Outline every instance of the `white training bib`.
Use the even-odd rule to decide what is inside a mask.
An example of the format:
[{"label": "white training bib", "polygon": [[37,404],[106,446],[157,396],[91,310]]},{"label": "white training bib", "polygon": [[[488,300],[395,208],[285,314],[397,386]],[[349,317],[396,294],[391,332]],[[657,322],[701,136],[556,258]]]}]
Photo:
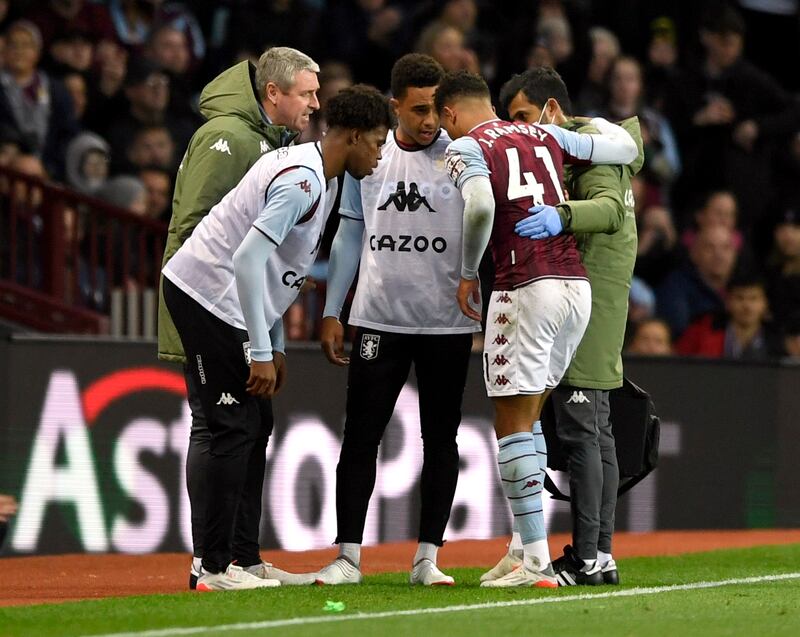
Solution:
[{"label": "white training bib", "polygon": [[[207,310],[225,322],[240,329],[246,329],[234,276],[233,255],[264,208],[267,190],[275,178],[294,167],[305,167],[315,172],[321,184],[326,184],[319,144],[309,143],[270,152],[262,156],[245,175],[236,187],[214,206],[163,270],[164,275]],[[337,181],[333,178],[322,191],[318,201],[309,213],[297,222],[267,261],[264,278],[264,310],[267,324],[270,328],[284,313],[295,299],[317,254],[326,222],[336,197]]]},{"label": "white training bib", "polygon": [[[444,154],[450,140],[443,130],[437,139],[427,147],[419,149],[405,149],[399,145],[393,132],[382,149],[382,158],[375,172],[360,182],[361,200],[365,228],[358,283],[349,318],[349,324],[391,332],[431,334],[477,332],[481,326],[460,313],[455,297],[460,277],[462,224],[464,203],[459,191],[450,181],[445,169]],[[341,214],[345,216],[360,216],[346,209],[343,202]]]}]

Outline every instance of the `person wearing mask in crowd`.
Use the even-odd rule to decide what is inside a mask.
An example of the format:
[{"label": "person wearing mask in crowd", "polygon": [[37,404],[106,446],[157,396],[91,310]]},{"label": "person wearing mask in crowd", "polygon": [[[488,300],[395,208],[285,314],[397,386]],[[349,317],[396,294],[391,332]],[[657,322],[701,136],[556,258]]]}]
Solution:
[{"label": "person wearing mask in crowd", "polygon": [[[167,263],[213,206],[235,187],[262,154],[292,143],[309,125],[311,114],[320,108],[317,96],[319,67],[311,58],[297,50],[286,47],[275,47],[265,52],[256,64],[243,61],[224,71],[202,90],[199,108],[208,121],[194,133],[177,175],[172,211],[163,264]],[[192,514],[193,557],[189,580],[190,588],[195,588],[204,548],[205,497],[211,436],[199,397],[197,385],[188,366],[181,342],[162,297],[159,303],[158,330],[158,355],[160,359],[184,364],[192,422],[187,462],[187,482]],[[247,566],[266,577],[277,578],[284,583],[310,583],[294,579],[284,572],[261,563]],[[270,401],[261,401],[259,405],[266,423],[273,421]],[[286,363],[279,352],[274,359],[278,369]],[[246,503],[242,507],[241,520],[251,513]],[[246,537],[250,543],[259,541],[257,537]]]},{"label": "person wearing mask in crowd", "polygon": [[667,356],[672,355],[673,351],[671,339],[671,332],[668,324],[660,318],[648,318],[635,325],[633,329],[633,335],[624,353],[645,356]]},{"label": "person wearing mask in crowd", "polygon": [[20,20],[10,25],[6,33],[7,44],[5,68],[0,73],[0,121],[12,124],[23,137],[33,153],[42,160],[48,172],[56,179],[63,175],[65,146],[78,131],[71,98],[62,83],[38,68],[42,50],[42,39],[38,29],[31,21]]},{"label": "person wearing mask in crowd", "polygon": [[689,263],[668,275],[657,291],[657,315],[666,320],[675,336],[679,337],[690,323],[702,315],[710,313],[720,313],[724,311],[725,291],[736,266],[737,254],[734,235],[731,229],[720,226],[712,226],[699,231],[689,254]]},{"label": "person wearing mask in crowd", "polygon": [[727,291],[725,314],[707,314],[689,325],[675,345],[676,352],[683,355],[744,360],[764,360],[780,353],[781,349],[771,328],[766,322],[769,309],[764,281],[759,278],[751,275],[743,275],[730,280]]}]

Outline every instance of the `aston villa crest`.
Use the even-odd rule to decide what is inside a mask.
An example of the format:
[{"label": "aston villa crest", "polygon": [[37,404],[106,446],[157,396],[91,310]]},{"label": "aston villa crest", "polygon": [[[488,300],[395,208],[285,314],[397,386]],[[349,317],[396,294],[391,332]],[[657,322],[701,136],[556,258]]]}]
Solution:
[{"label": "aston villa crest", "polygon": [[363,334],[361,343],[360,352],[362,358],[367,360],[377,359],[380,339],[380,335],[368,334]]}]

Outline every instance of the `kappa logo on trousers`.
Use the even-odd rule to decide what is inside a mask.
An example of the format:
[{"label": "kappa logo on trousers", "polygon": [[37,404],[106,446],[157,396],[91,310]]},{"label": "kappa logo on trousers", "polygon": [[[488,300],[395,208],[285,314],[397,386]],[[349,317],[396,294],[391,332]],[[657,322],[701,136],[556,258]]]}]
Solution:
[{"label": "kappa logo on trousers", "polygon": [[582,391],[573,391],[572,396],[565,402],[568,404],[584,404],[592,402],[586,397]]},{"label": "kappa logo on trousers", "polygon": [[234,398],[230,393],[222,392],[221,396],[219,400],[216,404],[219,405],[225,405],[240,404],[239,401]]}]

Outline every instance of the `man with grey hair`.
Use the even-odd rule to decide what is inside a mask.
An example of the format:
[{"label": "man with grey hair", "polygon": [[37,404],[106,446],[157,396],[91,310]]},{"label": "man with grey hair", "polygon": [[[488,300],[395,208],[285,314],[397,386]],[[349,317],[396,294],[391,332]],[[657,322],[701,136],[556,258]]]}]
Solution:
[{"label": "man with grey hair", "polygon": [[[262,155],[277,148],[290,145],[308,125],[310,114],[320,107],[317,98],[319,66],[310,57],[292,48],[275,46],[264,53],[256,65],[244,61],[224,71],[205,87],[200,96],[200,111],[207,120],[194,134],[179,167],[173,200],[173,209],[163,262],[167,263],[213,206],[235,187],[245,174]],[[211,437],[193,377],[189,372],[181,340],[164,303],[162,292],[159,304],[158,329],[158,359],[183,363],[192,420],[186,476],[191,509],[193,552],[190,587],[194,589],[200,572],[205,530],[205,496]],[[280,580],[285,584],[307,582],[261,561],[258,542],[261,508],[261,493],[244,493],[238,507],[232,554],[238,565],[261,577]],[[286,377],[285,357],[281,348],[274,354],[279,388]],[[264,398],[259,404],[266,430],[271,432],[273,415],[270,401]],[[263,476],[265,458],[260,467],[252,468]]]}]

